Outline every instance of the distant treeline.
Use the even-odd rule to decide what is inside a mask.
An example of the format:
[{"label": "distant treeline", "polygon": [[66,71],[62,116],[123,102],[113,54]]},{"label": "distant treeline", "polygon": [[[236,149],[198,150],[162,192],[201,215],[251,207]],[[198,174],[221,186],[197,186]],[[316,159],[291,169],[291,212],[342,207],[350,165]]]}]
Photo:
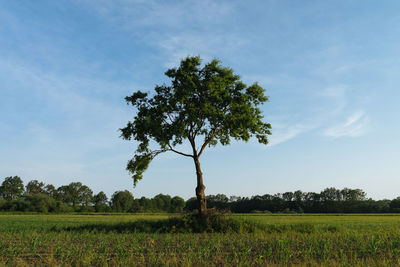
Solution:
[{"label": "distant treeline", "polygon": [[[59,213],[66,212],[128,212],[133,213],[162,212],[177,213],[185,211],[195,211],[197,207],[197,198],[191,198],[186,201],[182,197],[159,194],[150,199],[145,197],[134,198],[130,191],[116,191],[109,200],[104,192],[95,193],[87,186],[79,182],[74,182],[57,188],[50,184],[45,184],[37,180],[32,180],[25,185],[19,176],[5,178],[0,187],[0,211],[55,212]],[[272,195],[266,194],[261,196],[257,195],[252,197],[240,197],[234,196],[228,197],[222,194],[212,195],[207,196],[207,207],[234,213],[395,213],[400,212],[400,197],[392,200],[374,200],[366,198],[366,193],[359,189],[351,189],[345,188],[341,190],[333,188],[327,188],[319,193],[298,191]]]}]

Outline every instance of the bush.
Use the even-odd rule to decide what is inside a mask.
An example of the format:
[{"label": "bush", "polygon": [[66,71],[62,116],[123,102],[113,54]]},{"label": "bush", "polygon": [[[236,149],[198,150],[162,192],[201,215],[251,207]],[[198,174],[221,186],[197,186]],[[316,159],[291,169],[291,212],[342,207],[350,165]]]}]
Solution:
[{"label": "bush", "polygon": [[95,208],[94,206],[96,212],[110,212],[111,210],[111,209],[108,205],[104,204],[97,204],[99,205],[95,205]]},{"label": "bush", "polygon": [[48,196],[41,194],[33,194],[35,195],[31,195],[25,196],[25,200],[29,203],[29,208],[28,206],[29,211],[39,212],[43,212],[45,213],[54,211],[56,208],[56,201],[52,198]]},{"label": "bush", "polygon": [[67,204],[60,201],[57,201],[56,204],[55,210],[53,211],[61,213],[66,212],[71,212],[75,210],[70,206]]},{"label": "bush", "polygon": [[0,198],[0,210],[3,210],[3,206],[5,205],[6,201],[5,200]]},{"label": "bush", "polygon": [[2,206],[2,210],[5,211],[29,211],[29,202],[22,200],[9,200],[11,201],[6,201]]},{"label": "bush", "polygon": [[82,212],[95,212],[95,207],[93,206],[81,206],[75,211]]}]

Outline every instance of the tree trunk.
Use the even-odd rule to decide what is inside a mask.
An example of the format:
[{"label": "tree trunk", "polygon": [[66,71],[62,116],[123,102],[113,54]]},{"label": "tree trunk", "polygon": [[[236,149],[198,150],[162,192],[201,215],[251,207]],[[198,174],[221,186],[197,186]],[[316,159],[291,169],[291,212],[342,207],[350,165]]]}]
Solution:
[{"label": "tree trunk", "polygon": [[207,210],[206,197],[204,191],[205,191],[205,187],[203,183],[203,179],[199,161],[198,157],[194,157],[194,159],[196,170],[197,182],[197,186],[195,191],[199,206],[199,216],[202,217],[206,216],[207,214]]}]

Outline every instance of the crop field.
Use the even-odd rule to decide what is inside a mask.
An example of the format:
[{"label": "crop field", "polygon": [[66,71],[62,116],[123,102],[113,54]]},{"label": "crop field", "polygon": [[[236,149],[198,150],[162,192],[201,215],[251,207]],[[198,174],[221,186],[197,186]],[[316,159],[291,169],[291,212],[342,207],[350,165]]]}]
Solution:
[{"label": "crop field", "polygon": [[316,265],[331,266],[400,266],[400,216],[388,215],[238,215],[230,215],[238,219],[264,225],[263,230],[253,233],[242,234],[234,233],[147,233],[134,231],[128,227],[122,228],[112,226],[144,219],[149,220],[160,220],[167,219],[169,215],[85,215],[69,214],[65,215],[9,214],[1,214],[0,219],[0,265],[19,266],[45,265],[82,266],[102,266],[106,265],[149,266],[215,266],[312,266]]}]

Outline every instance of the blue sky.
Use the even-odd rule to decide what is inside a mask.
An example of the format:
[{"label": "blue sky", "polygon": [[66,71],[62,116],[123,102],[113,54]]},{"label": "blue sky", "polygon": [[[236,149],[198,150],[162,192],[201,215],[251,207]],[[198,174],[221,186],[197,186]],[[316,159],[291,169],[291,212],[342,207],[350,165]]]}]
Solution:
[{"label": "blue sky", "polygon": [[78,180],[91,187],[96,193],[102,190],[109,196],[115,191],[128,189],[137,197],[144,196],[151,197],[161,192],[186,198],[194,196],[195,180],[194,164],[188,159],[167,153],[155,159],[135,189],[125,166],[138,144],[120,139],[118,130],[134,116],[134,110],[125,104],[123,98],[137,90],[152,91],[155,85],[168,82],[163,74],[165,70],[176,65],[187,55],[200,55],[205,62],[217,57],[226,66],[232,67],[248,84],[258,81],[267,91],[271,101],[263,106],[265,120],[271,123],[273,134],[267,147],[253,141],[208,149],[201,159],[207,194],[223,193],[227,195],[251,196],[298,190],[318,192],[327,187],[361,188],[373,199],[400,197],[400,143],[399,139],[400,25],[400,1],[277,1],[162,1],[142,0],[92,1],[88,0],[54,1],[0,1],[0,178],[18,174],[25,182],[36,179],[59,186]]}]

